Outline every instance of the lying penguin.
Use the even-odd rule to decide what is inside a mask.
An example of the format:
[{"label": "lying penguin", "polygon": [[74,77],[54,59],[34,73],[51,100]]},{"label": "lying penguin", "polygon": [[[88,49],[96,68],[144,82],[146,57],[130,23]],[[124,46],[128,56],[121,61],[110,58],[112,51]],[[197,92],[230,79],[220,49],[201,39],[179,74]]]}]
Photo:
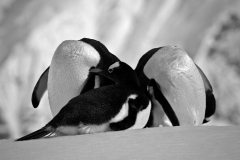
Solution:
[{"label": "lying penguin", "polygon": [[194,125],[193,126],[208,122],[210,117],[214,114],[216,108],[215,99],[211,85],[204,73],[192,60],[185,51],[179,48],[171,46],[163,46],[165,47],[155,48],[149,51],[141,57],[135,70],[138,76],[142,90],[151,98],[152,104],[152,111],[147,127],[155,127],[160,125],[165,126]]},{"label": "lying penguin", "polygon": [[50,122],[42,128],[15,141],[20,141],[41,138],[45,136],[48,136],[54,133],[58,135],[72,135],[93,133],[131,129],[140,129],[144,127],[148,121],[151,109],[151,105],[150,101],[140,88],[137,76],[133,69],[124,62],[116,62],[113,64],[106,67],[91,69],[89,72],[104,76],[114,81],[115,85],[110,85],[91,90],[70,100]]},{"label": "lying penguin", "polygon": [[58,113],[63,106],[67,104],[69,100],[92,89],[102,86],[113,84],[113,82],[107,78],[101,75],[97,76],[93,73],[89,73],[89,69],[93,67],[99,67],[110,64],[119,60],[116,56],[109,52],[107,48],[100,42],[92,39],[84,38],[78,41],[72,40],[68,40],[61,43],[56,50],[53,56],[50,67],[46,69],[37,82],[32,94],[32,103],[34,108],[37,108],[42,97],[46,90],[48,90],[48,95],[51,111],[54,117]]}]

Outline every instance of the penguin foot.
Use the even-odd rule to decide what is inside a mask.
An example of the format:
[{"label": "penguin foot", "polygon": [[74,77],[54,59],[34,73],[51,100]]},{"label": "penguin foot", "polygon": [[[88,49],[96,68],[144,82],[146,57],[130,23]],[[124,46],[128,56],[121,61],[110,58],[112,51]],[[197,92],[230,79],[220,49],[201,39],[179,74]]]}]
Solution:
[{"label": "penguin foot", "polygon": [[148,92],[151,98],[151,99],[155,99],[153,86],[148,86],[147,89]]},{"label": "penguin foot", "polygon": [[109,129],[109,124],[107,123],[100,125],[88,125],[80,124],[79,127],[78,134],[91,134],[105,132],[111,131],[110,127]]}]

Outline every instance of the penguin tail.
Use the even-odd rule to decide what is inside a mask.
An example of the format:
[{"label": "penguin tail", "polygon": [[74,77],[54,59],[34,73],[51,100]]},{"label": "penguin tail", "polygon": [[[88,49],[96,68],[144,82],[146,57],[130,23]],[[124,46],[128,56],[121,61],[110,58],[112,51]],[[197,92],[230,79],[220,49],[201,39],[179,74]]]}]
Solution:
[{"label": "penguin tail", "polygon": [[55,132],[57,130],[54,128],[49,126],[45,126],[47,127],[44,127],[34,132],[27,135],[16,140],[14,141],[22,141],[34,139],[38,139],[48,135],[49,136]]}]

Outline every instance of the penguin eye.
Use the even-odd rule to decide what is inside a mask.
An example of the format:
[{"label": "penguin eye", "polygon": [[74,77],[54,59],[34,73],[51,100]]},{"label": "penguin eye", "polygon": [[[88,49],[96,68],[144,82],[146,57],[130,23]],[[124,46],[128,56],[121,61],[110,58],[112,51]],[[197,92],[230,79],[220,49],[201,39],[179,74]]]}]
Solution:
[{"label": "penguin eye", "polygon": [[108,69],[108,72],[111,73],[112,73],[114,69],[119,67],[120,65],[120,63],[119,62],[115,62],[115,63],[111,65]]},{"label": "penguin eye", "polygon": [[107,70],[109,71],[107,72],[112,73],[113,72],[113,68],[111,68]]}]

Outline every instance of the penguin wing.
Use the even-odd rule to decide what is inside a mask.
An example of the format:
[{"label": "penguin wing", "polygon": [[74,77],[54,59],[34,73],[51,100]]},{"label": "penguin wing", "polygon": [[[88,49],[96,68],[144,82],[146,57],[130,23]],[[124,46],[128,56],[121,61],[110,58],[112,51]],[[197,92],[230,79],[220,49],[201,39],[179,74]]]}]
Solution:
[{"label": "penguin wing", "polygon": [[206,94],[206,104],[205,119],[204,118],[203,123],[207,123],[208,122],[210,117],[215,113],[216,107],[216,103],[215,98],[214,96],[212,87],[209,81],[206,76],[197,64],[195,64],[203,80],[204,84],[204,86]]},{"label": "penguin wing", "polygon": [[47,88],[48,78],[49,66],[42,74],[36,84],[33,91],[32,96],[32,103],[34,108],[37,108],[43,95],[46,92]]},{"label": "penguin wing", "polygon": [[21,141],[34,139],[38,139],[44,137],[44,136],[53,134],[53,133],[57,130],[51,127],[46,127],[46,126],[34,132],[27,135],[16,140],[14,141]]},{"label": "penguin wing", "polygon": [[138,106],[142,104],[137,103],[135,100],[131,99],[129,99],[128,102],[129,108],[128,112],[128,116],[126,117],[122,120],[118,122],[112,123],[110,123],[110,128],[114,131],[126,130],[127,129],[133,126],[135,123],[137,116],[137,112],[138,112],[137,108],[141,108]]},{"label": "penguin wing", "polygon": [[150,82],[149,86],[151,87],[151,86],[153,87],[154,95],[156,99],[161,105],[164,111],[168,117],[171,122],[173,126],[178,126],[180,125],[177,117],[174,111],[169,103],[162,93],[161,90],[160,86],[157,83],[154,79],[151,79]]}]

